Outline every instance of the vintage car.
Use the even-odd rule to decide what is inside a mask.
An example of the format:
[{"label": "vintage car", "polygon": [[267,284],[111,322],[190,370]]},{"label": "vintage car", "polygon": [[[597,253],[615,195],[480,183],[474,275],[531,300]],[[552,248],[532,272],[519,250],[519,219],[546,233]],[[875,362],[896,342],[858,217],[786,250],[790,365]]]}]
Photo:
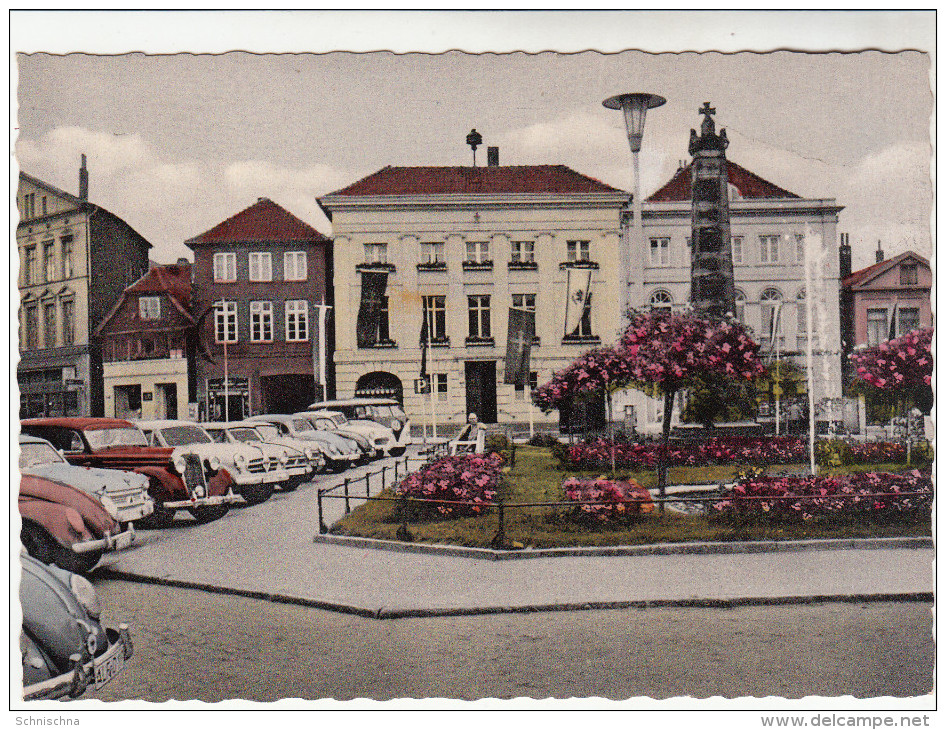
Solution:
[{"label": "vintage car", "polygon": [[231,445],[217,443],[204,429],[201,425],[194,422],[178,420],[136,421],[147,438],[150,445],[168,447],[190,447],[195,449],[206,459],[216,459],[230,475],[234,482],[233,490],[249,505],[259,504],[269,499],[277,485],[287,480],[289,476],[278,456],[270,457],[254,445],[239,444]]},{"label": "vintage car", "polygon": [[395,440],[394,444],[387,452],[394,457],[404,455],[407,446],[412,443],[410,422],[406,413],[397,401],[392,398],[370,397],[354,397],[356,398],[320,402],[309,406],[308,411],[331,410],[342,412],[349,420],[365,420],[374,421],[390,429],[393,433]]},{"label": "vintage car", "polygon": [[23,700],[75,698],[83,694],[90,684],[97,688],[103,686],[121,673],[134,652],[128,626],[120,623],[118,628],[105,628],[100,623],[100,604],[94,588],[86,579],[54,566],[48,566],[27,555],[20,555],[22,570],[19,591],[22,610],[22,627],[20,638],[23,678]]},{"label": "vintage car", "polygon": [[238,446],[246,444],[261,450],[270,463],[278,463],[287,475],[287,479],[277,484],[282,491],[293,491],[301,484],[309,480],[316,470],[325,464],[320,450],[302,442],[299,448],[267,442],[257,430],[254,422],[240,421],[239,422],[213,423],[202,424],[203,428],[217,443]]},{"label": "vintage car", "polygon": [[133,521],[145,518],[153,512],[154,504],[147,492],[149,480],[142,475],[114,470],[83,468],[70,465],[50,443],[42,439],[21,434],[19,438],[21,483],[18,503],[22,521],[21,540],[30,555],[46,563],[54,563],[72,572],[87,572],[93,568],[105,552],[128,548],[136,539]]},{"label": "vintage car", "polygon": [[283,446],[301,452],[307,456],[315,474],[327,470],[327,461],[331,456],[327,443],[320,441],[312,441],[281,434],[278,425],[258,420],[240,422],[252,427],[265,443]]},{"label": "vintage car", "polygon": [[304,415],[309,418],[317,429],[324,430],[332,430],[347,437],[355,438],[360,437],[367,440],[373,453],[369,453],[369,458],[379,458],[388,454],[395,444],[396,440],[392,430],[375,421],[359,419],[349,420],[344,414],[339,411],[320,409],[295,415]]},{"label": "vintage car", "polygon": [[156,528],[169,526],[178,510],[187,509],[200,524],[224,517],[232,503],[241,500],[232,490],[233,479],[215,458],[206,458],[194,447],[169,448],[149,446],[143,432],[131,422],[122,419],[91,417],[53,417],[21,420],[21,429],[24,433],[45,439],[62,452],[68,462],[74,465],[115,469],[143,474],[149,481],[148,494],[154,501],[154,511],[138,523],[142,527]]},{"label": "vintage car", "polygon": [[334,472],[340,472],[357,463],[363,459],[363,453],[355,441],[335,433],[316,430],[308,418],[278,414],[251,416],[248,421],[256,423],[267,423],[278,428],[281,435],[315,443],[322,446],[327,468]]}]

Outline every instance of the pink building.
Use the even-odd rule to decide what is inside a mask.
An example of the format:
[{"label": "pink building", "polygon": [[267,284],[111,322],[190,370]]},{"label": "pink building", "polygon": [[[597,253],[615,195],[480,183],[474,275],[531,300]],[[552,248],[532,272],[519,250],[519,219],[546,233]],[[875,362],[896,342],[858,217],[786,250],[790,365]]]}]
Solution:
[{"label": "pink building", "polygon": [[932,276],[929,261],[911,250],[885,261],[882,251],[878,249],[878,263],[850,274],[842,279],[842,294],[847,297],[853,313],[853,346],[875,345],[893,336],[897,337],[914,329],[932,327],[931,294]]}]

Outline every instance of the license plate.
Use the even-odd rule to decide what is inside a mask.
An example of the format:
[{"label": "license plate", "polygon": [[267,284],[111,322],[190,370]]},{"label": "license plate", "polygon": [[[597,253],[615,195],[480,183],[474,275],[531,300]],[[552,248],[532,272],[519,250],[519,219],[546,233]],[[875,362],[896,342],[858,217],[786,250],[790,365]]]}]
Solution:
[{"label": "license plate", "polygon": [[121,673],[124,667],[124,655],[120,647],[114,654],[103,661],[95,665],[95,679],[94,686],[98,688],[104,685],[113,679]]}]

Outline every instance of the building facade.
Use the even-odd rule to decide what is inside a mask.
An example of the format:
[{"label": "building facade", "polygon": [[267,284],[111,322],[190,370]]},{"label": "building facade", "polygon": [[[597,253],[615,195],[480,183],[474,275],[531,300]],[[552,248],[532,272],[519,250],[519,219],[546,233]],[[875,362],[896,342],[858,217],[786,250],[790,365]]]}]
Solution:
[{"label": "building facade", "polygon": [[[459,424],[472,412],[484,422],[547,422],[550,418],[532,408],[527,388],[503,384],[509,308],[535,311],[535,336],[531,349],[531,383],[542,383],[591,346],[615,341],[620,329],[620,277],[621,213],[630,196],[563,166],[501,166],[493,149],[487,167],[387,167],[318,201],[332,222],[335,245],[336,339],[335,362],[339,397],[382,392],[400,399],[414,423]],[[425,358],[431,393],[418,392],[422,319],[426,318],[431,346]]]},{"label": "building facade", "polygon": [[197,385],[200,416],[210,420],[239,419],[251,414],[295,412],[334,394],[331,353],[333,345],[328,306],[332,307],[332,242],[318,231],[266,197],[185,244],[194,251],[194,310],[208,358],[198,358]]},{"label": "building facade", "polygon": [[104,401],[101,353],[92,333],[126,287],[147,271],[150,243],[124,221],[103,208],[88,201],[88,174],[83,154],[77,197],[25,173],[20,173],[17,196],[20,217],[16,234],[20,265],[18,284],[19,295],[20,359],[17,368],[21,417],[64,415],[104,415]]},{"label": "building facade", "polygon": [[[839,264],[837,224],[840,208],[833,199],[806,199],[765,180],[733,162],[726,161],[737,318],[747,326],[761,346],[761,354],[766,359],[778,357],[795,365],[803,374],[807,369],[808,339],[811,335],[821,398],[841,396],[841,357],[839,311]],[[630,301],[638,307],[681,309],[689,305],[691,252],[692,174],[689,164],[643,202],[643,241],[635,241],[629,210],[623,228],[632,263]],[[619,402],[618,416],[626,405],[633,407],[637,429],[656,432],[662,419],[662,401],[628,390]],[[812,282],[817,295],[812,308],[812,327],[807,323],[805,249],[819,263]]]},{"label": "building facade", "polygon": [[176,265],[156,266],[126,290],[95,332],[103,355],[104,414],[108,417],[154,419],[197,418],[189,404],[196,402],[197,321],[192,312],[191,265],[184,260]]}]

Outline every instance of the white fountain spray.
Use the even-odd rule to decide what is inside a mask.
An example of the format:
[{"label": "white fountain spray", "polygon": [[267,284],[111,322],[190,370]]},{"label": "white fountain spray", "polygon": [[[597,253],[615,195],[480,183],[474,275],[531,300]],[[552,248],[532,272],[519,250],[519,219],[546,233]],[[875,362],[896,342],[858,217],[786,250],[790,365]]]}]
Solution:
[{"label": "white fountain spray", "polygon": [[824,332],[824,317],[819,315],[816,328],[813,313],[818,296],[815,283],[822,268],[824,253],[821,237],[814,234],[810,226],[806,226],[804,237],[805,283],[806,281],[805,300],[807,329],[806,344],[807,366],[807,385],[809,409],[809,448],[810,470],[813,475],[817,473],[815,446],[816,424],[814,348],[814,337],[816,331]]}]

